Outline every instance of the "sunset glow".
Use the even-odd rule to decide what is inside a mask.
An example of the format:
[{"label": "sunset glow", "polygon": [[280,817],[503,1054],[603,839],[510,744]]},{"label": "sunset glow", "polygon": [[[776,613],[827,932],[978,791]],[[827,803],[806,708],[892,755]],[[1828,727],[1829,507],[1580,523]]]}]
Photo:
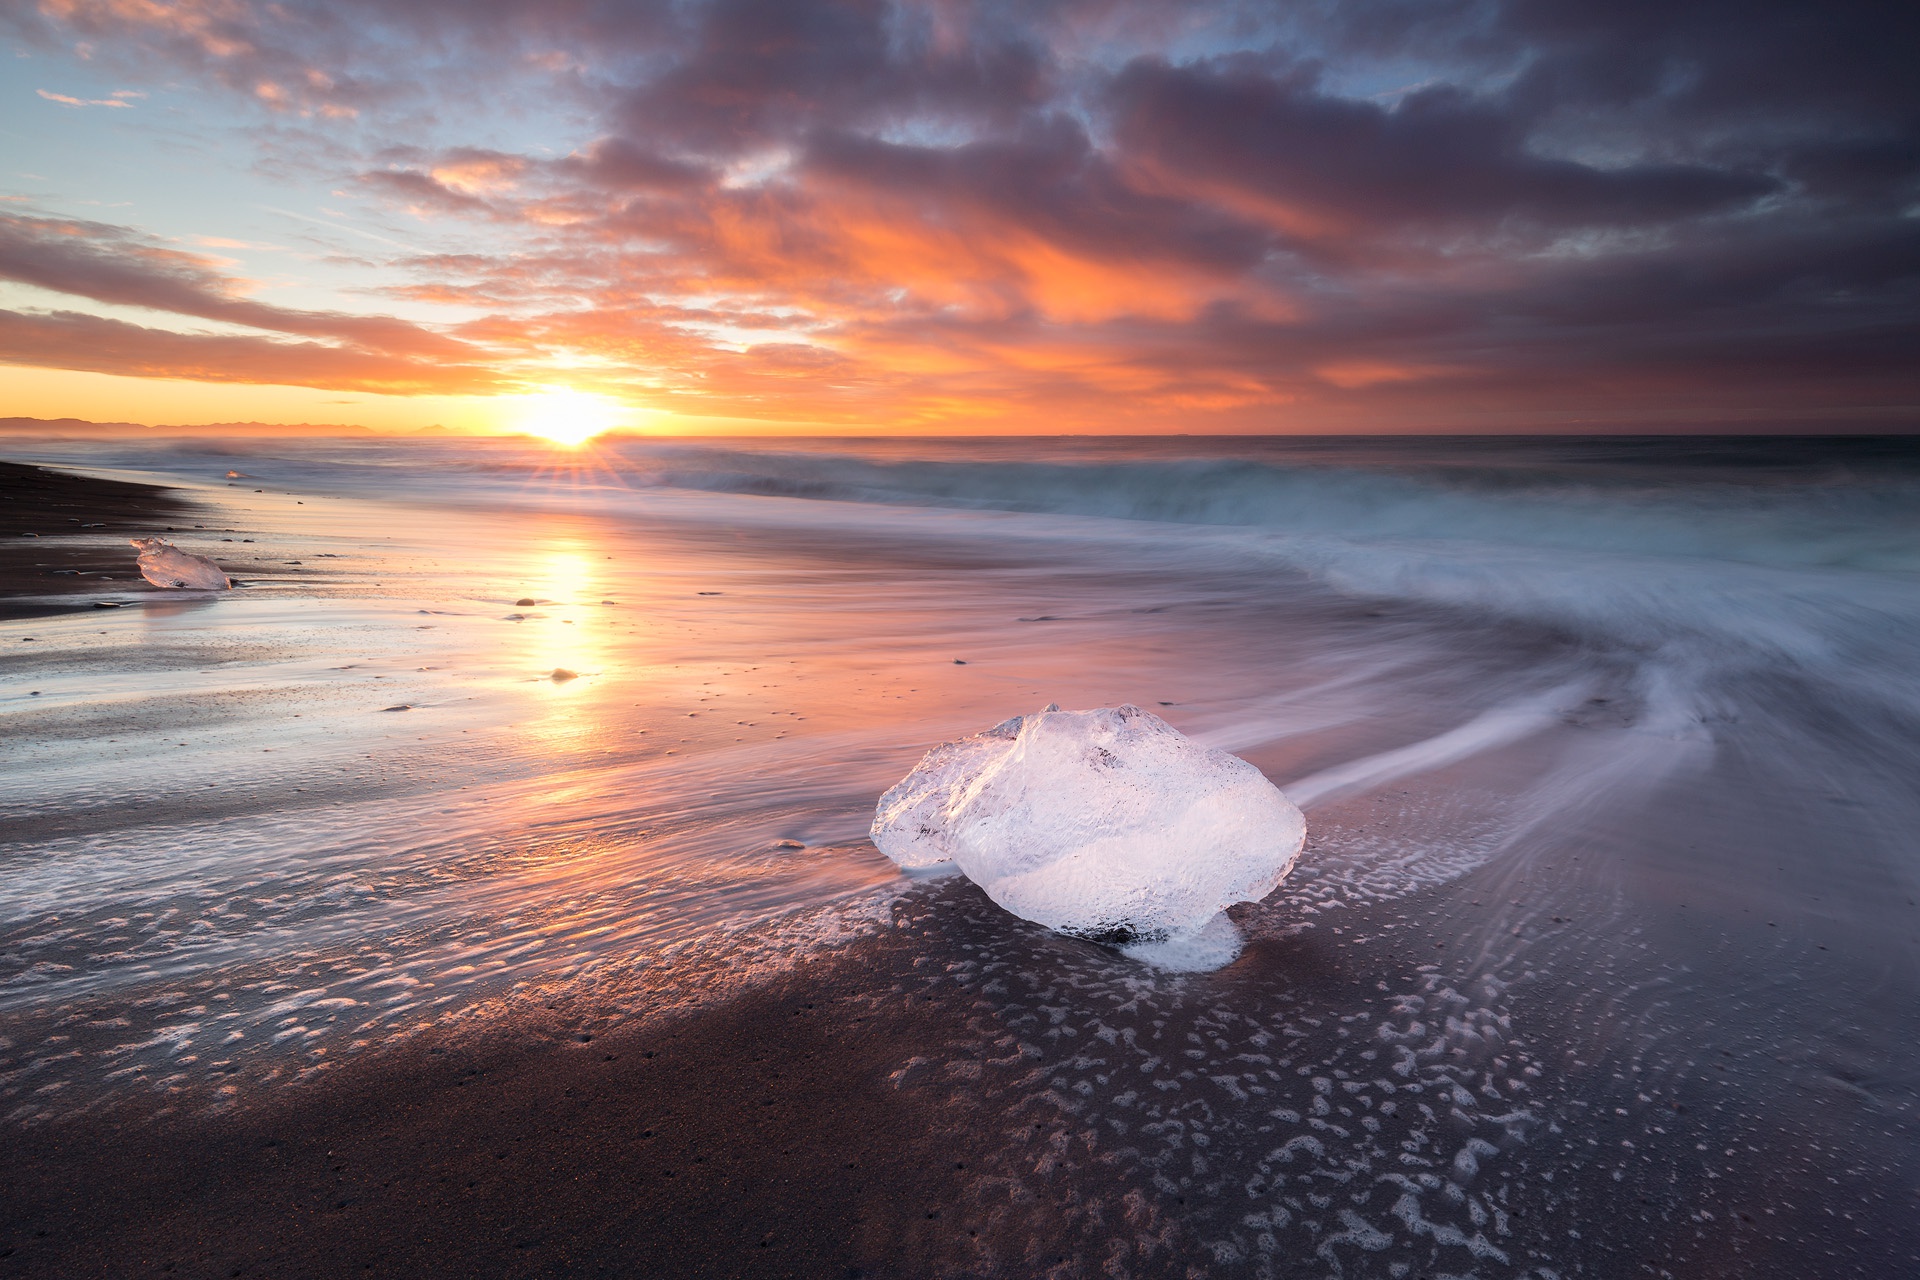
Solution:
[{"label": "sunset glow", "polygon": [[[1178,433],[1890,428],[1920,400],[1912,359],[1913,82],[1893,40],[1838,22],[1810,43],[1792,10],[1765,7],[1737,22],[1595,4],[1548,22],[1523,3],[1300,6],[1095,4],[989,7],[896,0],[736,0],[585,6],[63,0],[0,9],[15,89],[0,97],[11,152],[0,186],[0,380],[9,413],[119,421],[337,423],[389,431],[528,432],[571,445],[635,413],[675,433]],[[593,369],[593,389],[537,391],[557,368]]]},{"label": "sunset glow", "polygon": [[813,1277],[1860,1280],[1920,1274],[1920,915],[1920,3],[1863,0],[0,0],[0,929],[0,1277],[271,1276]]},{"label": "sunset glow", "polygon": [[577,447],[596,436],[621,425],[624,416],[622,406],[608,398],[567,388],[553,388],[525,398],[518,424],[520,431],[569,448]]}]

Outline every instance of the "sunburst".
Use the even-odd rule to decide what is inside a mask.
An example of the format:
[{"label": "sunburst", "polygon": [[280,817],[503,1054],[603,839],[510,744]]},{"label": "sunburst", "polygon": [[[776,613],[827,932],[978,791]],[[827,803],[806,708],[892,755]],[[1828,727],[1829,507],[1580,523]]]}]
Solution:
[{"label": "sunburst", "polygon": [[521,398],[523,407],[518,423],[518,430],[564,447],[575,448],[622,423],[625,415],[623,406],[611,398],[566,387],[552,387]]}]

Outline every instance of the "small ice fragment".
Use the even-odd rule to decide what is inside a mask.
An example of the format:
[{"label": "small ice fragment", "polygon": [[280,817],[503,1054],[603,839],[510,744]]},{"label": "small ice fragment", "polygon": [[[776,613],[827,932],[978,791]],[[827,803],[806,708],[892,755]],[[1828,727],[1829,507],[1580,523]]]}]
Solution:
[{"label": "small ice fragment", "polygon": [[1265,898],[1290,871],[1304,844],[1305,826],[1301,812],[1253,765],[1187,738],[1158,717],[1131,705],[1072,713],[1053,707],[935,749],[879,802],[871,833],[876,845],[902,868],[923,868],[951,861],[1002,907],[1026,919],[1088,940],[1127,947],[1139,958],[1177,968],[1218,967],[1238,951],[1237,935],[1219,913],[1231,903]]},{"label": "small ice fragment", "polygon": [[129,543],[139,549],[138,566],[144,578],[157,587],[172,589],[222,590],[231,587],[230,579],[211,560],[182,551],[166,540],[157,538],[131,538]]},{"label": "small ice fragment", "polygon": [[556,683],[568,681],[577,678],[577,673],[564,668],[555,668],[551,674],[550,679]]},{"label": "small ice fragment", "polygon": [[1126,955],[1162,969],[1180,972],[1201,972],[1215,970],[1232,961],[1240,952],[1244,941],[1232,920],[1222,912],[1191,933],[1176,934],[1160,941],[1145,941],[1123,947]]}]

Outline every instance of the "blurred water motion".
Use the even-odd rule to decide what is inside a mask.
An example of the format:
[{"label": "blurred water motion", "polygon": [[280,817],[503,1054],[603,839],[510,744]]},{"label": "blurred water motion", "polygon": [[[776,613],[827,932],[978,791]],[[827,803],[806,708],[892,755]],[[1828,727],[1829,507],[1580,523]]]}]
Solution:
[{"label": "blurred water motion", "polygon": [[[612,1021],[683,1008],[887,928],[929,949],[930,973],[972,974],[989,936],[1019,967],[969,990],[1009,1026],[1072,1015],[1135,1038],[1049,1065],[1060,1092],[1117,1116],[1136,1105],[1110,1061],[1154,1071],[1158,1027],[1194,1022],[1193,1078],[1234,1084],[1186,1118],[1235,1187],[1285,1182],[1252,1089],[1286,1089],[1273,1037],[1295,1044],[1302,1076],[1377,1119],[1403,1084],[1453,1099],[1429,1118],[1462,1153],[1443,1175],[1420,1107],[1372,1129],[1318,1111],[1298,1176],[1391,1185],[1392,1215],[1354,1200],[1339,1238],[1420,1267],[1447,1241],[1465,1264],[1568,1257],[1545,1236],[1646,1178],[1687,1178],[1708,1152],[1817,1151],[1832,1193],[1786,1192],[1718,1157],[1699,1204],[1776,1206],[1802,1241],[1912,1181],[1920,1008],[1920,794],[1920,491],[1914,450],[1878,445],[1367,442],[605,446],[562,474],[543,453],[493,444],[260,446],[242,457],[202,448],[92,458],[190,483],[242,463],[267,492],[195,491],[216,508],[183,547],[215,550],[248,587],[214,603],[140,597],[138,608],[44,619],[0,656],[0,1011],[11,1046],[0,1089],[23,1123],[149,1091],[222,1105],[431,1025],[499,1026],[562,998]],[[933,745],[1055,701],[1072,708],[1136,703],[1257,764],[1304,803],[1311,837],[1298,872],[1269,903],[1235,915],[1249,950],[1220,974],[1171,978],[1111,954],[1058,949],[970,914],[965,897],[907,883],[863,839],[875,799]],[[1304,935],[1368,982],[1308,1006],[1282,956]],[[1273,1203],[1257,1228],[1222,1219],[1219,1248],[1248,1259],[1315,1208]],[[1551,1146],[1563,1185],[1525,1172]],[[1540,1207],[1538,1230],[1503,1216],[1521,1201]],[[1162,1178],[1176,1139],[1136,1172]]]}]

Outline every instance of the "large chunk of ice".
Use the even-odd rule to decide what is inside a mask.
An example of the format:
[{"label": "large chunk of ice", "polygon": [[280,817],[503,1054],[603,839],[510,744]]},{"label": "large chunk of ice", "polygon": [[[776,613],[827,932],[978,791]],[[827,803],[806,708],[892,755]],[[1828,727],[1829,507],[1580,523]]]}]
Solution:
[{"label": "large chunk of ice", "polygon": [[932,750],[910,774],[881,798],[871,832],[877,846],[903,868],[925,868],[950,860],[1000,905],[1019,916],[1077,936],[1118,945],[1164,944],[1215,936],[1228,921],[1207,929],[1227,904],[1264,898],[1287,874],[1305,843],[1301,812],[1252,764],[1190,740],[1156,716],[1131,706],[1074,712],[1053,707]]},{"label": "large chunk of ice", "polygon": [[226,575],[211,560],[181,550],[165,540],[157,538],[136,538],[129,541],[140,551],[137,561],[142,576],[156,587],[217,590],[229,588],[231,584]]}]

